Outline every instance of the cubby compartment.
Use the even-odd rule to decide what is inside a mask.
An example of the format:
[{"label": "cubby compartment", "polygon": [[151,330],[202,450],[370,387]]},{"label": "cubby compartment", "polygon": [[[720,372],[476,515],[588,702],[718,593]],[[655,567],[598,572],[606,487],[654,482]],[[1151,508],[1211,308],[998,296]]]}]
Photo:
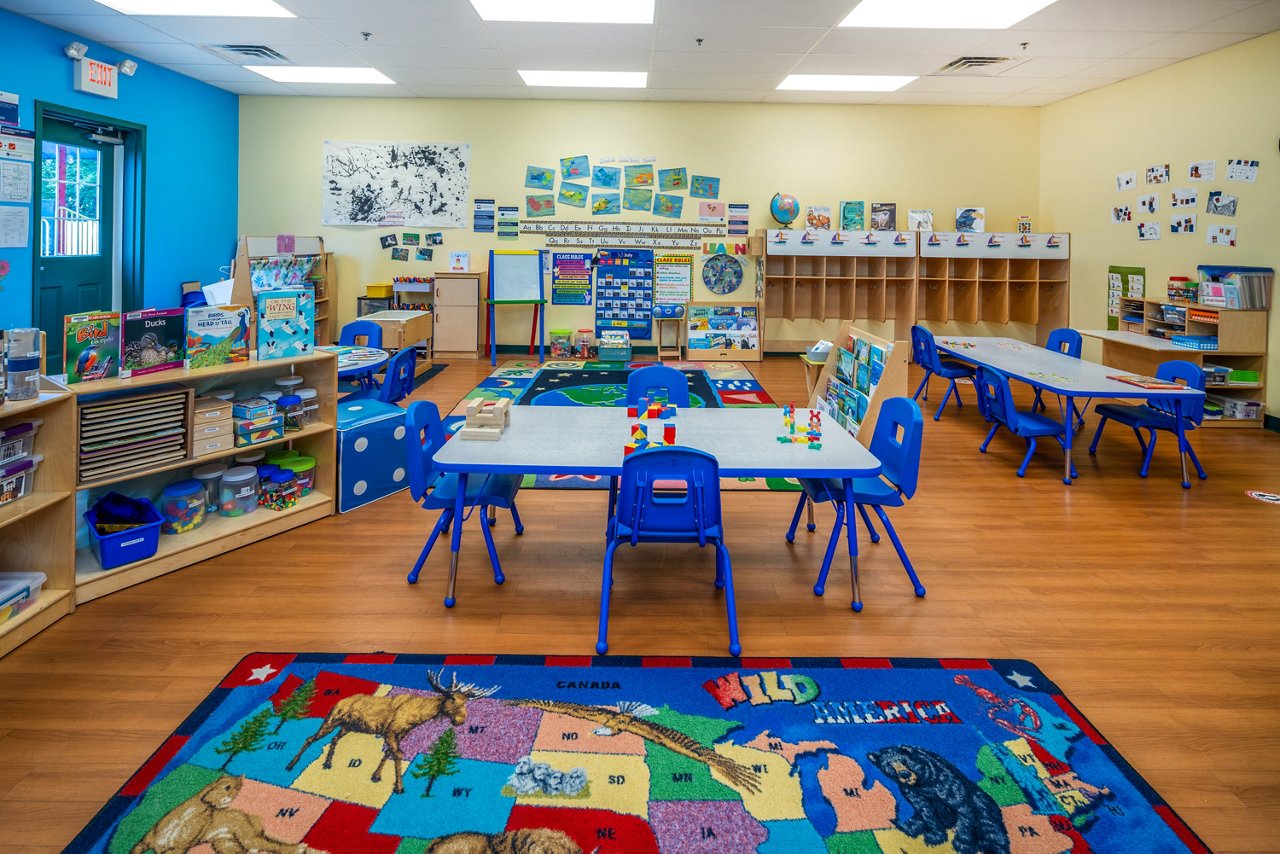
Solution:
[{"label": "cubby compartment", "polygon": [[886,259],[883,257],[857,257],[856,262],[857,276],[860,278],[870,278],[872,277],[881,278],[885,276],[885,269]]},{"label": "cubby compartment", "polygon": [[1038,266],[1039,262],[1035,259],[1020,258],[1009,260],[1009,268],[1008,277],[1011,282],[1031,282],[1038,281]]},{"label": "cubby compartment", "polygon": [[1009,299],[1009,318],[1011,322],[1034,325],[1038,324],[1039,318],[1039,289],[1035,283],[1010,282],[1008,291]]},{"label": "cubby compartment", "polygon": [[977,259],[970,257],[966,258],[953,258],[949,259],[948,277],[953,281],[976,281],[978,277],[977,271],[978,265]]},{"label": "cubby compartment", "polygon": [[959,281],[953,280],[949,285],[949,316],[952,321],[964,323],[976,323],[978,319],[978,310],[979,304],[978,285],[976,281]]},{"label": "cubby compartment", "polygon": [[918,287],[917,316],[930,321],[941,322],[947,322],[950,318],[948,296],[948,283],[944,281],[921,281]]},{"label": "cubby compartment", "polygon": [[920,272],[921,278],[930,279],[945,279],[948,277],[949,265],[949,259],[938,257],[924,257],[920,259],[922,264]]},{"label": "cubby compartment", "polygon": [[826,271],[828,278],[853,278],[858,275],[857,266],[857,258],[845,256],[829,256],[826,260]]},{"label": "cubby compartment", "polygon": [[979,259],[979,278],[983,280],[1004,281],[1009,278],[1009,259],[987,258]]},{"label": "cubby compartment", "polygon": [[829,276],[825,281],[824,310],[823,318],[846,318],[854,316],[855,306],[855,280],[851,277],[833,278]]},{"label": "cubby compartment", "polygon": [[826,259],[822,256],[794,256],[795,277],[800,278],[806,277],[821,278],[826,275]]},{"label": "cubby compartment", "polygon": [[1048,281],[1064,283],[1068,281],[1069,275],[1069,260],[1061,258],[1057,259],[1041,259],[1038,263],[1038,277],[1040,281]]},{"label": "cubby compartment", "polygon": [[823,280],[819,278],[804,278],[797,276],[794,290],[795,296],[793,317],[806,318],[825,319],[823,312],[825,306]]},{"label": "cubby compartment", "polygon": [[1009,322],[1010,316],[1010,308],[1009,291],[1011,287],[1007,281],[992,281],[983,279],[979,284],[979,319],[986,322],[1004,324]]}]

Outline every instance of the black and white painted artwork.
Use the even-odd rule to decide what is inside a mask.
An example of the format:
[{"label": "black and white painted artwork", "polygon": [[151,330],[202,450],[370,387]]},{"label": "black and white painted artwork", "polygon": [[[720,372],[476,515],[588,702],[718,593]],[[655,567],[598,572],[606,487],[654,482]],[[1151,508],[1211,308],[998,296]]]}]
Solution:
[{"label": "black and white painted artwork", "polygon": [[322,222],[326,225],[340,225],[464,227],[469,187],[469,167],[471,148],[469,143],[385,142],[377,141],[340,141],[326,140],[324,144],[323,171],[324,184]]}]

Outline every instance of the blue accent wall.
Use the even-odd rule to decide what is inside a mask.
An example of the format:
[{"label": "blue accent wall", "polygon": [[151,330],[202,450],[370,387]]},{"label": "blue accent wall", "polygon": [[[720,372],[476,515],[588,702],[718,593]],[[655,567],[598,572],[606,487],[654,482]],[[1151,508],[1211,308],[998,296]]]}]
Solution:
[{"label": "blue accent wall", "polygon": [[[207,284],[220,279],[219,268],[228,265],[234,253],[237,230],[238,144],[238,96],[85,39],[0,9],[0,89],[20,96],[19,120],[21,128],[34,128],[34,102],[39,101],[144,125],[147,131],[143,276],[146,307],[174,307],[180,302],[179,283],[197,279]],[[10,273],[0,281],[0,328],[31,325],[33,313],[32,249],[0,249],[0,260],[9,261]],[[140,65],[134,77],[120,77],[118,100],[77,92],[73,85],[74,65],[62,52],[72,40],[89,44],[88,56],[114,64],[131,57]],[[38,242],[38,220],[33,223],[31,239]],[[38,211],[38,187],[34,206]]]}]

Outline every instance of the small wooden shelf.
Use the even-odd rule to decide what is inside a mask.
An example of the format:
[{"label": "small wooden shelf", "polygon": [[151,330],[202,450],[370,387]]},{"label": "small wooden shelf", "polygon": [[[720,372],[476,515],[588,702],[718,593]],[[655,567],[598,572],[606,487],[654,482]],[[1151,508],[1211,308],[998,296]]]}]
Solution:
[{"label": "small wooden shelf", "polygon": [[69,388],[79,396],[122,391],[168,384],[198,384],[209,380],[208,389],[218,385],[238,382],[248,374],[265,371],[288,373],[292,367],[309,365],[335,359],[336,371],[336,355],[327,351],[317,351],[310,354],[282,359],[252,360],[203,368],[174,370],[125,378],[118,377],[73,385]]},{"label": "small wooden shelf", "polygon": [[41,392],[37,398],[21,401],[10,401],[0,404],[0,420],[7,421],[18,416],[30,414],[34,410],[44,406],[64,396],[66,393],[48,392]]},{"label": "small wooden shelf", "polygon": [[37,601],[15,617],[0,625],[0,656],[5,655],[73,610],[74,602],[71,590],[66,588],[51,588],[46,581]]},{"label": "small wooden shelf", "polygon": [[0,508],[0,529],[26,518],[63,499],[70,497],[68,492],[37,491]]}]

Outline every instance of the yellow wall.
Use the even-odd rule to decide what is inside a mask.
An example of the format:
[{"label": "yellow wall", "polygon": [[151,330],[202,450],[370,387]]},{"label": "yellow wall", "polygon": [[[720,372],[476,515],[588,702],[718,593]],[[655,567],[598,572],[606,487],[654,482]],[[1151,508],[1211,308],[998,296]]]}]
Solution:
[{"label": "yellow wall", "polygon": [[[1107,266],[1114,264],[1146,267],[1148,297],[1162,297],[1169,275],[1194,276],[1198,263],[1280,267],[1280,162],[1276,144],[1280,132],[1280,36],[1277,32],[1044,107],[1041,114],[1040,207],[1045,228],[1072,231],[1072,325],[1078,328],[1106,327]],[[1143,181],[1146,166],[1168,162],[1174,183],[1161,189],[1161,208],[1155,216],[1162,224],[1162,240],[1138,242],[1136,226],[1111,224],[1108,211],[1119,201],[1133,204],[1147,189]],[[1198,233],[1186,235],[1169,235],[1168,189],[1199,187]],[[1280,309],[1270,315],[1267,405],[1269,414],[1280,415]],[[1235,218],[1208,216],[1204,211],[1208,190],[1221,189],[1240,198]],[[1224,180],[1227,158],[1259,159],[1259,178],[1254,184]],[[1203,231],[1213,222],[1238,226],[1238,245],[1234,249],[1207,245]],[[1186,182],[1190,160],[1217,159],[1218,182]],[[1138,171],[1139,188],[1121,193],[1115,190],[1115,175],[1130,170]]]},{"label": "yellow wall", "polygon": [[[485,267],[488,249],[540,248],[537,238],[503,241],[467,230],[448,230],[434,262],[393,262],[376,238],[392,228],[320,227],[322,142],[326,139],[464,141],[472,143],[471,195],[523,206],[525,165],[556,165],[560,157],[580,154],[656,156],[660,168],[680,166],[722,179],[720,200],[750,203],[752,230],[768,226],[768,201],[778,191],[790,192],[803,203],[836,206],[841,199],[897,202],[902,229],[909,207],[933,208],[940,228],[950,228],[957,205],[985,205],[989,230],[1013,230],[1018,215],[1038,215],[1039,110],[942,107],[699,104],[628,102],[496,101],[242,97],[241,102],[240,231],[247,234],[321,234],[338,259],[342,291],[341,322],[354,318],[356,297],[366,283],[447,269],[448,251],[470,250],[473,268]],[[834,336],[837,324],[785,323],[770,326],[769,336],[803,340]],[[499,342],[513,344],[528,340],[528,311],[500,311]],[[591,309],[555,306],[548,326],[591,326]],[[558,219],[587,219],[586,210],[558,206]],[[695,274],[694,299],[714,299]],[[696,220],[696,200],[686,199],[684,221]],[[754,294],[753,276],[735,296]],[[625,218],[655,221],[654,217],[626,213]]]}]

